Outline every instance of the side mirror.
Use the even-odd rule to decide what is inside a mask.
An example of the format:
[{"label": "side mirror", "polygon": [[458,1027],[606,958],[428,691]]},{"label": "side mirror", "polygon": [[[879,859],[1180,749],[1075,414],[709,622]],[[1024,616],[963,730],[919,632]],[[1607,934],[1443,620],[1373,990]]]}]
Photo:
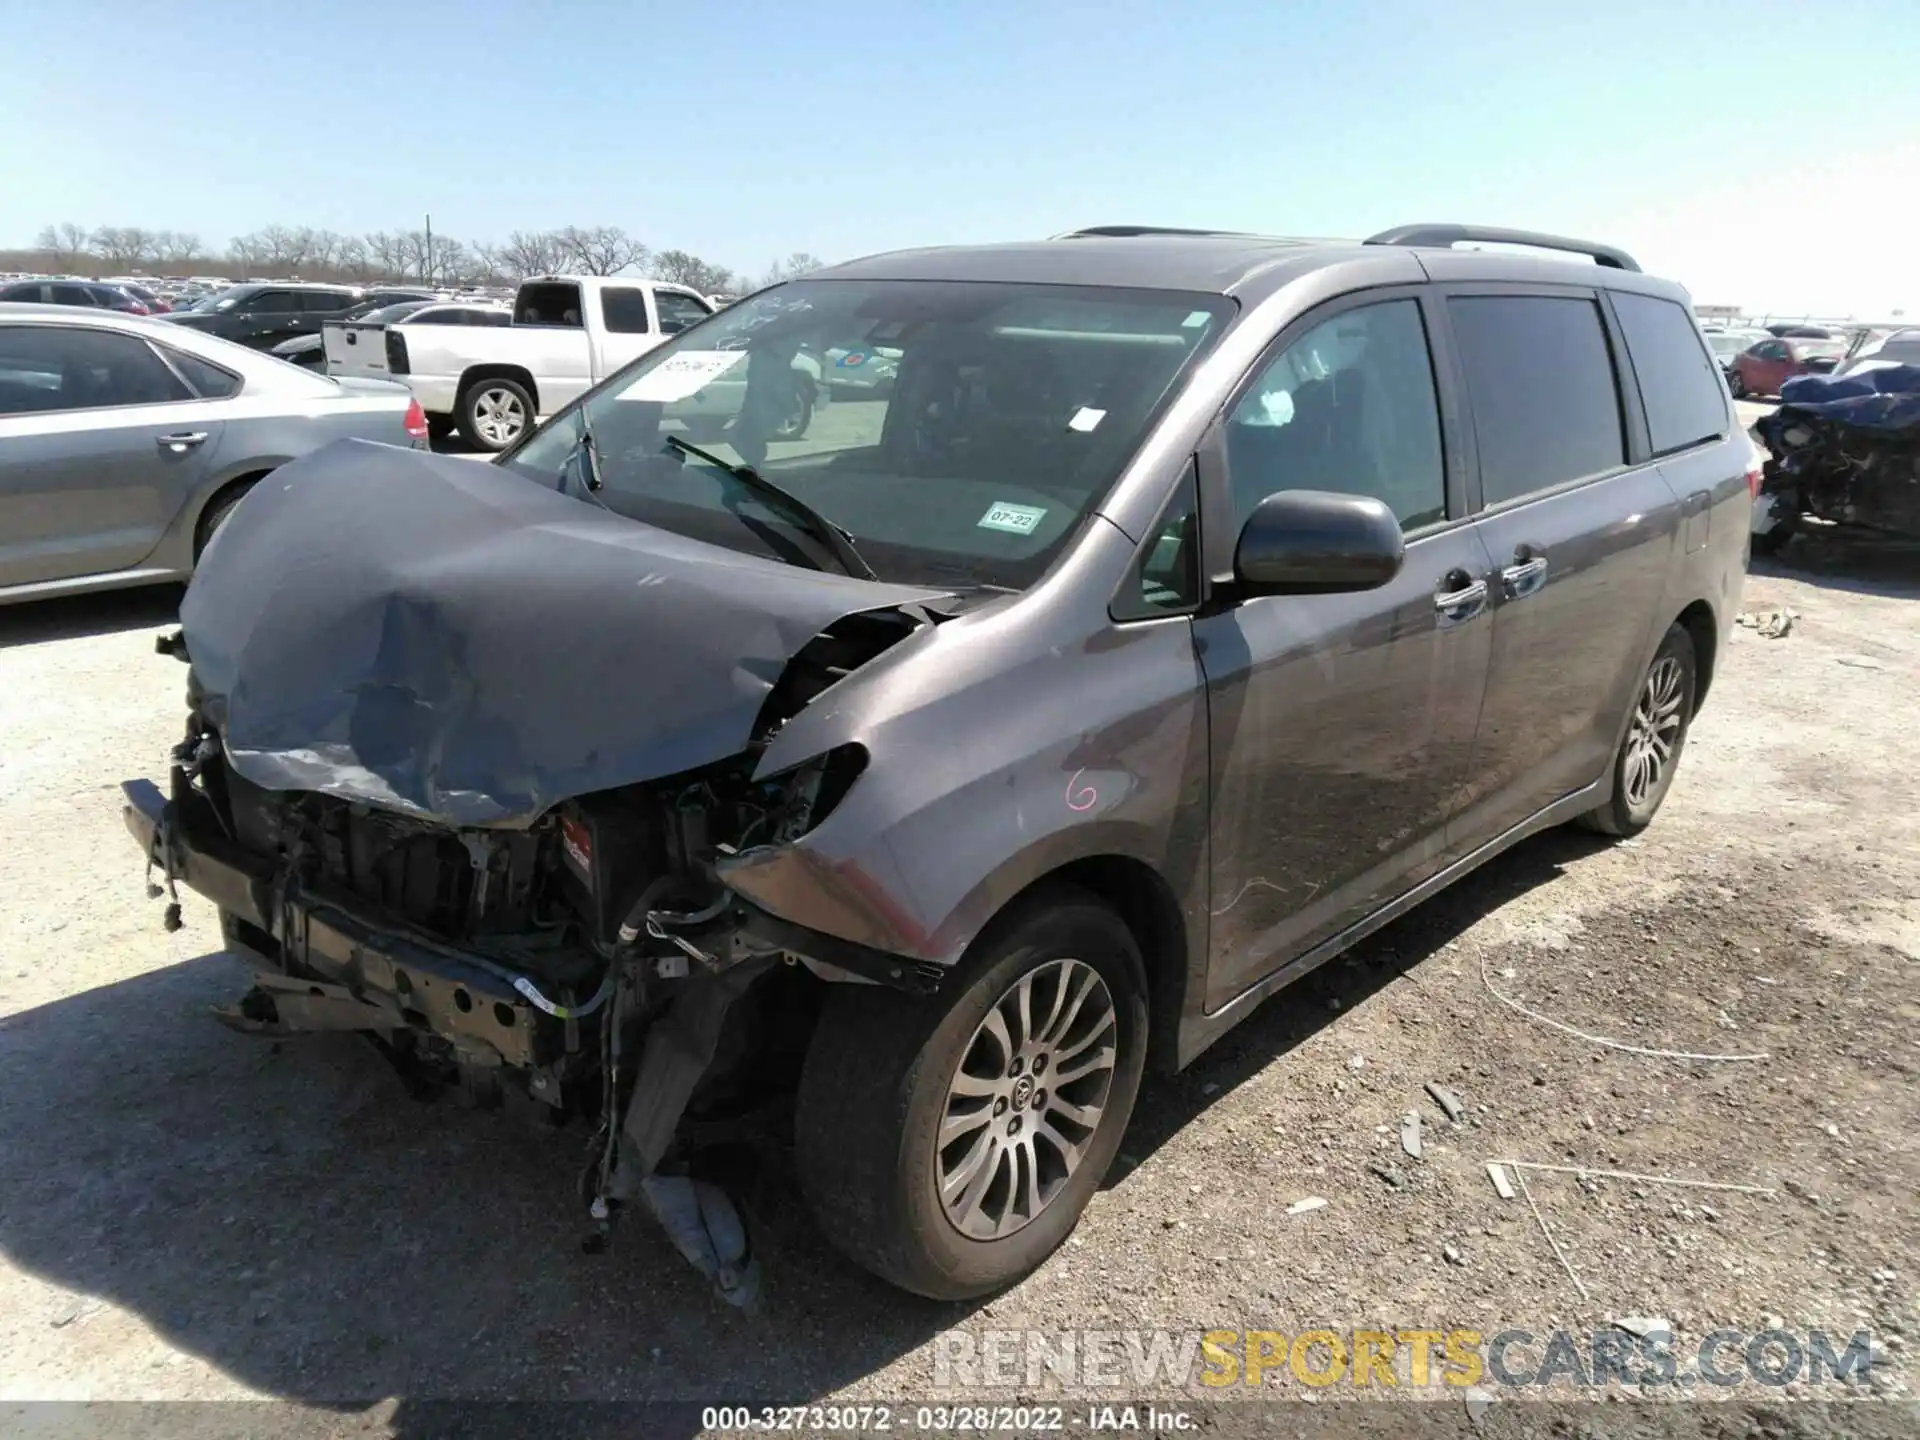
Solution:
[{"label": "side mirror", "polygon": [[1403,530],[1390,509],[1379,499],[1318,491],[1277,491],[1259,503],[1245,522],[1236,546],[1233,572],[1242,595],[1335,593],[1365,591],[1384,585],[1397,575],[1405,558]]}]

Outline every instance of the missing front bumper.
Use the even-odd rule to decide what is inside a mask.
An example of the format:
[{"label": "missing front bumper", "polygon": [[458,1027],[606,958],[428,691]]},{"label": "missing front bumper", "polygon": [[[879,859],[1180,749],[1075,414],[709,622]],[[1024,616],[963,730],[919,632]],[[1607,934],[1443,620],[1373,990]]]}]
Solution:
[{"label": "missing front bumper", "polygon": [[[220,907],[227,944],[246,953],[263,976],[279,975],[316,982],[306,999],[317,1002],[345,999],[346,1003],[281,1004],[278,986],[272,996],[280,1029],[414,1030],[444,1038],[467,1063],[533,1068],[542,1062],[540,1016],[510,982],[424,936],[410,935],[332,901],[290,891],[274,865],[217,837],[188,833],[171,816],[167,800],[151,781],[137,780],[122,785],[126,826],[151,863]],[[367,1024],[346,1024],[357,1013]]]}]

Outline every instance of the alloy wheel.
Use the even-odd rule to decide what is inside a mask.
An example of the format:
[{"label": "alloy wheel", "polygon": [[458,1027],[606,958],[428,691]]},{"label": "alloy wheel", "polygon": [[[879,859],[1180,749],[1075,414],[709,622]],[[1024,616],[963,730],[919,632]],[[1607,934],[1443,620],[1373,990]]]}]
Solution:
[{"label": "alloy wheel", "polygon": [[517,395],[504,389],[489,389],[481,392],[474,403],[475,426],[487,443],[504,446],[517,438],[526,423],[525,410]]},{"label": "alloy wheel", "polygon": [[1117,1061],[1118,1016],[1112,992],[1097,970],[1077,959],[1056,959],[1024,974],[996,1001],[974,1033],[949,1084],[937,1138],[935,1179],[943,1211],[957,1230],[975,1240],[1000,1240],[1030,1223],[1058,1196],[1082,1161],[1105,1112]]},{"label": "alloy wheel", "polygon": [[1657,794],[1671,764],[1683,721],[1684,684],[1681,663],[1672,656],[1661,656],[1650,669],[1631,720],[1625,755],[1624,790],[1628,804],[1638,810]]}]

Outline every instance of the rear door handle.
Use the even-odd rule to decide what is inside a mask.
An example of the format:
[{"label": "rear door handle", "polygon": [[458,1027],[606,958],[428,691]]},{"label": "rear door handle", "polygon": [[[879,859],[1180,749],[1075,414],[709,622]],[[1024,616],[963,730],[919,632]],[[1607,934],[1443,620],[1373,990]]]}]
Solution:
[{"label": "rear door handle", "polygon": [[161,450],[176,454],[183,454],[205,442],[208,437],[208,432],[176,432],[156,437],[156,444]]},{"label": "rear door handle", "polygon": [[1507,598],[1512,599],[1524,598],[1538,590],[1545,581],[1548,570],[1548,560],[1541,555],[1517,562],[1501,570],[1500,577],[1502,588]]},{"label": "rear door handle", "polygon": [[1488,597],[1488,588],[1484,580],[1470,579],[1464,571],[1455,570],[1444,577],[1441,588],[1434,596],[1434,608],[1448,622],[1459,623],[1471,619],[1485,609]]}]

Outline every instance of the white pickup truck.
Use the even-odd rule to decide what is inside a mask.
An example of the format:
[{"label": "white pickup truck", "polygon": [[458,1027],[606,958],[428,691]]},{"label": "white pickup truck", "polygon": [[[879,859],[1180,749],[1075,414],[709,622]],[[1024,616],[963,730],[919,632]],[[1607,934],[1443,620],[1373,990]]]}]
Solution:
[{"label": "white pickup truck", "polygon": [[511,324],[505,327],[426,324],[387,327],[383,345],[360,345],[368,358],[336,364],[329,353],[328,373],[396,379],[407,383],[437,433],[456,426],[470,445],[496,453],[516,441],[540,416],[555,412],[611,372],[714,312],[707,297],[685,286],[624,277],[546,276],[525,280],[516,293]]}]

